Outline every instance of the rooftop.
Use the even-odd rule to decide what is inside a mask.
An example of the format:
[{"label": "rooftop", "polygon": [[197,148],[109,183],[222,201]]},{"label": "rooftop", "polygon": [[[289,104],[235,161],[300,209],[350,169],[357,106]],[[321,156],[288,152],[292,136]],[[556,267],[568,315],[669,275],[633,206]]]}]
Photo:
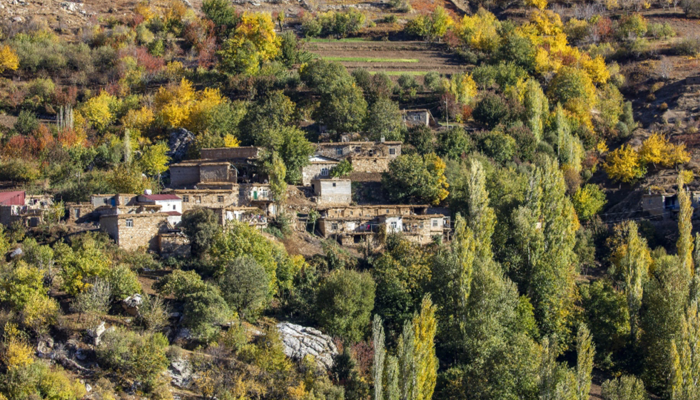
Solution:
[{"label": "rooftop", "polygon": [[[9,192],[0,192],[0,204],[7,205],[24,205],[24,199],[25,191],[11,191]],[[21,196],[21,199],[16,199]]]},{"label": "rooftop", "polygon": [[182,200],[179,196],[171,194],[152,194],[148,195],[141,195],[141,197],[143,197],[147,199],[155,201],[172,200]]},{"label": "rooftop", "polygon": [[385,142],[377,141],[378,142],[370,141],[350,141],[346,142],[329,142],[317,143],[317,145],[322,146],[327,146],[350,145],[362,145],[375,144],[396,145],[400,145],[403,143],[400,141],[383,141]]}]

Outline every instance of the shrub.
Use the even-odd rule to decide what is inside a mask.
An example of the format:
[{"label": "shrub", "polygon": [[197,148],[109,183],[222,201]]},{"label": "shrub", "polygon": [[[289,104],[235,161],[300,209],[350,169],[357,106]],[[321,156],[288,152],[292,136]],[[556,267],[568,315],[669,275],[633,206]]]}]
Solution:
[{"label": "shrub", "polygon": [[582,220],[589,220],[601,210],[606,203],[606,196],[597,185],[588,184],[581,188],[578,189],[572,198],[578,217]]},{"label": "shrub", "polygon": [[160,333],[140,335],[134,332],[119,328],[108,332],[103,335],[101,343],[95,350],[100,364],[130,379],[137,380],[143,383],[147,391],[153,390],[158,378],[167,367],[169,362],[166,356],[166,350],[169,343],[167,339]]},{"label": "shrub", "polygon": [[109,270],[106,278],[111,290],[110,289],[112,300],[120,301],[132,295],[137,294],[142,292],[141,282],[140,284],[137,274],[126,265],[121,264]]},{"label": "shrub", "polygon": [[694,56],[700,54],[700,36],[696,36],[692,37],[686,37],[676,44],[676,52],[681,55]]},{"label": "shrub", "polygon": [[28,135],[39,127],[39,123],[36,116],[33,112],[26,110],[20,111],[20,113],[14,125],[14,130],[23,135]]}]

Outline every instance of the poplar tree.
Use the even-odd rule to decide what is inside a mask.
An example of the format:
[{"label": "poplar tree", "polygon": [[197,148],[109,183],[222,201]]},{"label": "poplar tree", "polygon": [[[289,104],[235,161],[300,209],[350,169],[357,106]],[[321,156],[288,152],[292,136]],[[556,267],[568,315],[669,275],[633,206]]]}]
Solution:
[{"label": "poplar tree", "polygon": [[523,104],[526,110],[527,125],[530,129],[537,141],[542,140],[544,129],[544,124],[546,116],[549,114],[549,105],[548,100],[543,91],[539,83],[536,79],[528,79],[526,83],[523,99]]},{"label": "poplar tree", "polygon": [[416,375],[415,370],[416,366],[415,357],[415,335],[411,321],[406,321],[404,325],[403,332],[399,338],[397,345],[399,380],[399,388],[400,398],[406,400],[415,399],[416,383]]},{"label": "poplar tree", "polygon": [[388,355],[386,362],[386,371],[385,375],[384,380],[386,386],[385,395],[386,400],[401,400],[401,392],[399,386],[399,365],[398,358],[392,355]]},{"label": "poplar tree", "polygon": [[674,342],[671,347],[670,357],[671,363],[671,386],[670,388],[671,400],[688,400],[700,398],[700,317],[698,314],[698,303],[694,300],[687,309],[685,318],[682,322],[680,335]]},{"label": "poplar tree", "polygon": [[577,392],[579,400],[588,400],[591,386],[593,364],[595,351],[595,346],[593,345],[590,332],[588,328],[585,324],[581,324],[578,331],[577,338],[577,365],[576,370]]},{"label": "poplar tree", "polygon": [[435,316],[436,308],[433,304],[429,296],[425,296],[422,301],[420,314],[416,314],[413,319],[413,326],[415,342],[414,358],[415,366],[414,372],[416,376],[415,380],[416,384],[415,393],[417,400],[431,400],[435,389],[438,366],[438,360],[435,353],[435,336],[437,329],[437,322]]},{"label": "poplar tree", "polygon": [[678,219],[679,238],[677,242],[677,252],[682,266],[688,270],[690,275],[694,274],[693,261],[693,251],[692,228],[692,224],[691,220],[693,212],[692,202],[689,195],[683,185],[682,174],[679,174],[677,179],[678,193],[678,198],[680,209]]},{"label": "poplar tree", "polygon": [[566,184],[555,160],[546,160],[543,166],[536,168],[531,177],[525,204],[514,211],[512,239],[521,258],[514,268],[514,273],[525,293],[532,301],[540,329],[544,335],[556,334],[561,338],[565,338],[569,333],[568,325],[573,310],[576,291],[575,283],[577,258],[574,248],[576,242],[575,233],[579,226],[572,203],[566,195]]},{"label": "poplar tree", "polygon": [[627,300],[630,321],[631,337],[634,343],[639,340],[639,320],[645,284],[648,280],[649,267],[652,261],[646,240],[639,235],[637,224],[633,221],[629,221],[615,227],[615,235],[612,240],[613,245],[612,256],[613,264],[623,277],[623,285]]},{"label": "poplar tree", "polygon": [[494,210],[489,205],[489,194],[486,188],[486,178],[484,169],[481,163],[477,160],[471,160],[469,167],[466,187],[467,207],[466,216],[468,223],[468,227],[474,232],[476,241],[479,245],[477,249],[477,257],[484,261],[493,258],[492,247],[492,236],[495,230],[496,218]]},{"label": "poplar tree", "polygon": [[384,346],[385,346],[385,336],[381,317],[375,314],[373,322],[373,340],[374,352],[373,363],[374,371],[373,369],[374,379],[374,400],[383,400],[382,394],[385,359],[386,354]]}]

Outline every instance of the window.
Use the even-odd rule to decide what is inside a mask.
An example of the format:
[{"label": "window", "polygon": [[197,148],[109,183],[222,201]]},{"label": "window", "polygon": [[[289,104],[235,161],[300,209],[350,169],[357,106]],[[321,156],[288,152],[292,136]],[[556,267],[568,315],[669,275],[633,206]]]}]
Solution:
[{"label": "window", "polygon": [[355,211],[350,211],[350,215],[353,216],[354,212]]},{"label": "window", "polygon": [[217,195],[217,200],[219,203],[223,203],[224,201],[224,196],[219,195],[218,197]]},{"label": "window", "polygon": [[369,151],[369,156],[373,156],[374,155],[374,151],[375,150],[371,149]]},{"label": "window", "polygon": [[357,153],[361,153],[361,148],[360,146],[356,146],[354,150]]},{"label": "window", "polygon": [[196,204],[200,204],[201,202],[201,196],[195,196],[195,202]]},{"label": "window", "polygon": [[172,209],[175,210],[176,210],[176,206],[177,205],[173,204]]},{"label": "window", "polygon": [[432,219],[432,227],[438,227],[438,220],[436,219]]},{"label": "window", "polygon": [[321,172],[321,176],[328,176],[329,174],[329,168],[325,167],[323,168],[322,168]]},{"label": "window", "polygon": [[389,154],[391,155],[395,155],[396,153],[396,149],[394,148],[390,148],[389,150]]},{"label": "window", "polygon": [[343,148],[336,148],[336,155],[341,156],[343,155]]},{"label": "window", "polygon": [[183,202],[189,202],[189,196],[187,195],[183,195]]},{"label": "window", "polygon": [[129,228],[133,227],[133,219],[126,219],[126,227],[130,227]]},{"label": "window", "polygon": [[332,187],[336,187],[336,183],[334,181],[332,184]]},{"label": "window", "polygon": [[107,198],[102,199],[104,200],[104,204],[109,204],[109,199]]},{"label": "window", "polygon": [[424,223],[422,222],[420,222],[419,227],[421,229],[425,228],[424,227]]},{"label": "window", "polygon": [[334,231],[338,229],[338,224],[336,223],[332,223],[331,227]]},{"label": "window", "polygon": [[397,223],[398,222],[394,221],[392,222],[391,223],[391,227],[393,230],[397,229]]}]

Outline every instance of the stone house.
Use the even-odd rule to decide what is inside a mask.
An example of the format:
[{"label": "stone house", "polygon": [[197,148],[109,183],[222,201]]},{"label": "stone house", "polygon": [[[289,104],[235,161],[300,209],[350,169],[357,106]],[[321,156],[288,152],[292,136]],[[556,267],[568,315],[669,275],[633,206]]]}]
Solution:
[{"label": "stone house", "polygon": [[436,236],[449,241],[450,230],[451,230],[450,218],[440,214],[413,214],[411,215],[385,215],[378,218],[379,225],[385,225],[387,233],[401,233],[409,240],[417,243],[423,245],[431,243]]},{"label": "stone house", "polygon": [[[642,195],[641,204],[641,210],[655,217],[664,217],[676,213],[680,210],[680,206],[677,194],[672,189],[668,191],[649,191]],[[689,191],[693,208],[698,209],[700,206],[700,191]]]},{"label": "stone house", "polygon": [[404,125],[408,127],[421,126],[437,126],[436,122],[431,113],[429,109],[415,109],[411,110],[402,110],[402,118]]},{"label": "stone house", "polygon": [[305,186],[309,186],[314,179],[325,179],[330,178],[330,172],[339,162],[339,160],[320,155],[314,155],[309,157],[309,164],[302,168],[302,184]]},{"label": "stone house", "polygon": [[257,228],[262,229],[266,228],[268,225],[268,219],[264,211],[256,207],[221,207],[213,210],[219,223],[223,226],[225,226],[232,221],[236,221],[242,223],[246,223]]},{"label": "stone house", "polygon": [[398,141],[389,141],[369,142],[356,141],[352,142],[322,143],[317,144],[317,150],[316,155],[339,160],[349,159],[353,167],[353,172],[362,173],[379,173],[387,171],[389,163],[400,155],[402,143]]},{"label": "stone house", "polygon": [[398,228],[400,225],[403,230],[403,218],[427,213],[428,205],[365,205],[363,206],[332,206],[320,209],[321,217],[317,225],[322,236],[327,238],[331,237],[336,239],[341,244],[345,246],[359,246],[367,240],[372,240],[377,233],[386,226]]},{"label": "stone house", "polygon": [[352,190],[351,181],[348,179],[315,179],[311,181],[311,186],[315,197],[316,203],[320,205],[339,204],[344,204],[349,205],[352,200]]},{"label": "stone house", "polygon": [[182,199],[182,211],[183,213],[196,208],[218,208],[230,206],[237,206],[239,203],[239,185],[234,185],[233,189],[176,189],[167,192],[174,194]]},{"label": "stone house", "polygon": [[169,215],[167,213],[155,212],[127,212],[129,211],[100,215],[100,229],[108,234],[116,243],[121,248],[127,250],[135,250],[139,248],[146,248],[150,250],[159,251],[159,234],[163,233],[167,233],[171,231],[171,227],[168,222]]},{"label": "stone house", "polygon": [[263,182],[267,177],[259,171],[256,163],[262,153],[262,149],[257,147],[236,147],[234,148],[206,148],[200,150],[201,159],[187,160],[170,166],[170,174],[171,186],[177,188],[190,188],[196,186],[223,187],[240,182]]},{"label": "stone house", "polygon": [[0,224],[9,226],[18,220],[26,226],[34,227],[40,225],[44,220],[44,212],[53,205],[53,200],[51,196],[45,195],[26,195],[26,191],[10,191],[6,192],[0,192]]}]

